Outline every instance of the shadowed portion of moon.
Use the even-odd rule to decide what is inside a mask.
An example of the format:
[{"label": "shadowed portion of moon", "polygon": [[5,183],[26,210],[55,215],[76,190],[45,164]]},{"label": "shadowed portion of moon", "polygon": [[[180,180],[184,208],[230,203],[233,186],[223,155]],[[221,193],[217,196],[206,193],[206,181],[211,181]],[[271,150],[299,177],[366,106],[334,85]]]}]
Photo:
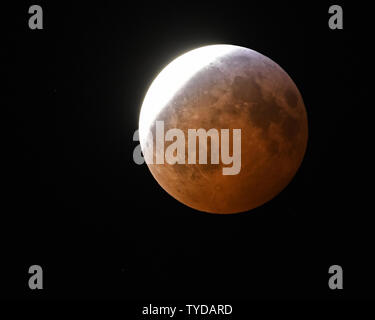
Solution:
[{"label": "shadowed portion of moon", "polygon": [[[150,171],[161,186],[172,196],[183,203],[198,210],[214,213],[233,213],[247,211],[259,206],[276,196],[291,180],[300,166],[306,149],[308,133],[306,112],[302,98],[296,86],[286,72],[270,59],[252,50],[231,45],[232,50],[222,55],[213,55],[211,61],[184,82],[183,86],[178,89],[164,105],[154,107],[159,109],[152,120],[145,129],[145,121],[140,117],[141,146],[144,154],[151,152],[149,145],[155,142],[155,120],[164,120],[165,129],[178,128],[184,131],[186,139],[188,129],[228,129],[241,129],[241,172],[236,175],[223,175],[222,168],[231,165],[217,164],[210,164],[210,139],[208,139],[208,164],[148,164]],[[166,141],[165,148],[171,143]],[[188,153],[186,140],[186,158]],[[154,155],[158,151],[153,147]]]}]

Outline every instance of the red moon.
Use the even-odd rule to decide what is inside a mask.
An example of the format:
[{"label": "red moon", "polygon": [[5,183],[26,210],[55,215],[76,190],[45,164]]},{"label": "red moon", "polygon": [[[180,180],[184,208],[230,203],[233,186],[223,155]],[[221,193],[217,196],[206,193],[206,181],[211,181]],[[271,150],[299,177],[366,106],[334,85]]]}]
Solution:
[{"label": "red moon", "polygon": [[177,58],[164,68],[151,85],[142,104],[139,123],[140,143],[145,158],[156,155],[156,147],[150,148],[155,142],[155,121],[164,121],[165,131],[174,128],[181,129],[187,138],[187,130],[203,128],[207,131],[212,128],[221,129],[241,129],[241,171],[235,175],[223,175],[222,168],[228,167],[221,162],[217,164],[159,164],[147,163],[152,174],[163,189],[180,202],[197,210],[212,213],[235,213],[247,211],[257,207],[272,199],[287,186],[297,171],[304,157],[308,138],[308,127],[306,110],[300,93],[293,81],[283,69],[269,58],[251,49],[230,45],[211,45],[192,50]]}]

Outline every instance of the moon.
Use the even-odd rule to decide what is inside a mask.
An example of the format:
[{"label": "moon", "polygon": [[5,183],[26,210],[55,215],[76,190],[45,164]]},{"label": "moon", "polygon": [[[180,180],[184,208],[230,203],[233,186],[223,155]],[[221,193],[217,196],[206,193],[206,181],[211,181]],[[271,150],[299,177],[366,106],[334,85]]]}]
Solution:
[{"label": "moon", "polygon": [[[139,138],[142,151],[149,169],[160,186],[173,197],[184,204],[199,211],[221,214],[237,213],[251,210],[271,200],[286,187],[295,175],[304,157],[308,138],[308,127],[306,111],[302,97],[294,82],[280,66],[265,56],[251,49],[232,45],[209,45],[192,50],[175,59],[162,70],[152,83],[144,99],[141,109],[139,121]],[[182,129],[186,137],[188,129],[235,129],[241,129],[241,171],[235,175],[223,175],[222,168],[227,166],[222,163],[194,164],[158,164],[146,160],[155,157],[155,127],[156,121],[164,121],[165,131],[174,128]]]}]

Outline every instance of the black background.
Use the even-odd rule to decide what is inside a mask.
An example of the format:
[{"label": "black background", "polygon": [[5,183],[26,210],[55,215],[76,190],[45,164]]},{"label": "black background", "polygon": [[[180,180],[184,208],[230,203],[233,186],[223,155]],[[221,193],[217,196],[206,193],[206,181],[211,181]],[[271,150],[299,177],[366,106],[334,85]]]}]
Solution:
[{"label": "black background", "polygon": [[[370,87],[361,74],[366,59],[362,45],[367,41],[368,22],[362,5],[327,2],[323,4],[261,1],[184,3],[142,2],[127,4],[123,1],[79,4],[75,2],[36,1],[21,3],[6,12],[9,22],[6,29],[5,64],[6,85],[2,122],[4,140],[1,147],[3,161],[1,231],[1,290],[3,298],[42,299],[70,299],[111,298],[144,301],[224,301],[259,299],[333,299],[374,297],[373,229],[371,208],[365,206],[366,154],[370,147],[364,140],[364,122],[370,107],[363,97]],[[233,215],[215,215],[198,212],[176,201],[160,188],[145,165],[139,166],[133,162],[132,153],[137,144],[131,138],[138,125],[139,110],[148,86],[161,69],[175,57],[193,48],[214,43],[227,43],[251,48],[269,57],[286,70],[297,85],[305,101],[309,123],[309,143],[302,166],[289,186],[270,202],[250,212]],[[330,4],[341,4],[344,10],[344,30],[329,30],[328,25],[328,9]],[[44,290],[32,291],[28,288],[28,267],[33,264],[42,265],[44,272]],[[328,290],[328,267],[334,264],[342,265],[344,272],[344,290]],[[28,29],[28,9],[31,4],[40,4],[44,11],[44,30]]]}]

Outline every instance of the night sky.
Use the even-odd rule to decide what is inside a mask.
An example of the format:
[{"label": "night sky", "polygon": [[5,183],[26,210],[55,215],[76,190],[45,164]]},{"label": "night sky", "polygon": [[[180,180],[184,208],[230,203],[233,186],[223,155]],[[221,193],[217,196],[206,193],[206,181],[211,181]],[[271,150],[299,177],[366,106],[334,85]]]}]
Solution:
[{"label": "night sky", "polygon": [[[338,2],[293,4],[283,0],[274,4],[264,1],[184,3],[148,2],[106,2],[79,4],[75,2],[33,1],[18,4],[7,11],[6,43],[3,48],[6,82],[3,103],[2,181],[1,246],[1,297],[16,299],[121,299],[143,301],[223,301],[262,299],[337,299],[374,297],[373,226],[373,209],[365,203],[370,197],[371,187],[364,187],[370,173],[365,168],[371,144],[365,140],[366,121],[373,105],[364,99],[370,87],[363,74],[368,68],[365,45],[370,40],[368,23],[361,5]],[[214,215],[196,211],[180,203],[165,192],[152,177],[146,165],[136,165],[133,161],[133,151],[137,144],[131,137],[138,126],[139,111],[145,94],[154,77],[174,58],[193,48],[214,43],[233,44],[250,48],[268,56],[286,70],[300,90],[308,113],[309,139],[305,158],[293,181],[273,200],[249,212],[232,215]],[[44,290],[33,291],[28,288],[28,267],[34,264],[40,264],[44,271]],[[344,30],[328,29],[328,9],[330,4],[341,4],[344,10]],[[40,4],[44,11],[44,30],[28,29],[28,9],[31,4]],[[344,290],[330,290],[328,268],[336,263],[344,269]]]}]

